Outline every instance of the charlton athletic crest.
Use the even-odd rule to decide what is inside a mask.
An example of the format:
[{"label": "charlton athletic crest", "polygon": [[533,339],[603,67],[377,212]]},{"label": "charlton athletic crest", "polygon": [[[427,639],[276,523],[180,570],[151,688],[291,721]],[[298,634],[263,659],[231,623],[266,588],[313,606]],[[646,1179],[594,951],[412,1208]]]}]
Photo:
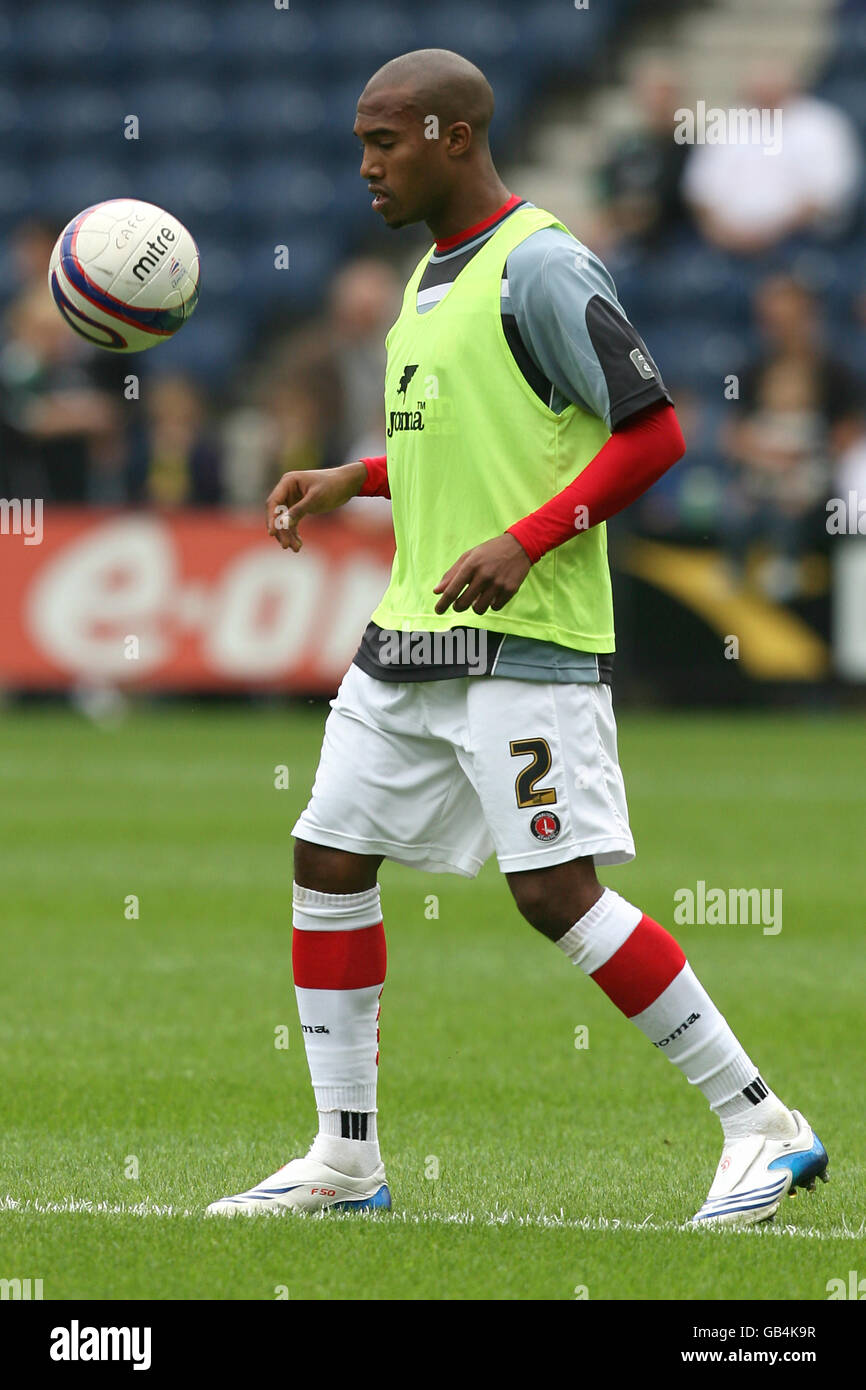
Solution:
[{"label": "charlton athletic crest", "polygon": [[557,815],[549,811],[541,811],[534,816],[530,824],[531,830],[536,839],[547,842],[551,842],[559,836],[561,829],[561,824]]}]

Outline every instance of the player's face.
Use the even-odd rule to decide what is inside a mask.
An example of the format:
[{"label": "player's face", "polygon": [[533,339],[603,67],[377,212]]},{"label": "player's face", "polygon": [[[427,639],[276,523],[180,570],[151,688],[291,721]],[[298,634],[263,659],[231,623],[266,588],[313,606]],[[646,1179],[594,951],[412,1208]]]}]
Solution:
[{"label": "player's face", "polygon": [[390,228],[394,229],[430,219],[440,199],[447,170],[442,166],[439,142],[425,138],[424,117],[397,91],[368,96],[361,94],[353,133],[363,142],[363,152],[360,174],[372,191],[372,206]]}]

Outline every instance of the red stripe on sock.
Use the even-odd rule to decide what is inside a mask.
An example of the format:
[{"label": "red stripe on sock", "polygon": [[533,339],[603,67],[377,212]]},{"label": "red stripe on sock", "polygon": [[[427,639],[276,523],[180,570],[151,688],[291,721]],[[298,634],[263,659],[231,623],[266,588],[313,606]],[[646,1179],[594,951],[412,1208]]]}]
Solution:
[{"label": "red stripe on sock", "polygon": [[303,988],[339,990],[361,988],[383,984],[386,972],[386,945],[383,924],[378,924],[355,930],[320,932],[294,929],[292,948],[294,983]]},{"label": "red stripe on sock", "polygon": [[640,1013],[656,1000],[679,973],[686,962],[686,957],[675,939],[659,924],[644,914],[632,933],[607,962],[590,976],[625,1015],[631,1018]]}]

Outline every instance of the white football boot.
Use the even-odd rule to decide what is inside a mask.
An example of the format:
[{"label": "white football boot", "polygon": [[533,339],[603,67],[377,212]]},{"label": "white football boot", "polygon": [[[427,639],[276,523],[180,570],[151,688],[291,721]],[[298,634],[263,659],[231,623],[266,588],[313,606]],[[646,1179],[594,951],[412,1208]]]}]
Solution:
[{"label": "white football boot", "polygon": [[799,1186],[814,1191],[816,1177],[827,1183],[828,1156],[822,1144],[800,1112],[792,1112],[798,1128],[795,1137],[783,1140],[750,1135],[726,1145],[706,1201],[692,1219],[692,1223],[712,1222],[717,1224],[748,1225],[772,1219],[787,1193],[793,1195]]},{"label": "white football boot", "polygon": [[292,1211],[313,1213],[328,1209],[363,1211],[378,1208],[390,1209],[391,1197],[385,1178],[384,1166],[380,1164],[371,1176],[364,1178],[353,1177],[343,1174],[308,1155],[291,1161],[249,1191],[217,1200],[206,1208],[206,1215],[233,1215]]}]

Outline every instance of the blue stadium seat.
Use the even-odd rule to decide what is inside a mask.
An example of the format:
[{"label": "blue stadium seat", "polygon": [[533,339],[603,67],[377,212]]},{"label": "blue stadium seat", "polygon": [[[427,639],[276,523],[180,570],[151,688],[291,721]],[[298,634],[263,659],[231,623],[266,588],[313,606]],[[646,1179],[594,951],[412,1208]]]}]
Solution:
[{"label": "blue stadium seat", "polygon": [[61,225],[85,208],[101,201],[131,194],[129,179],[122,165],[109,163],[100,152],[88,158],[58,159],[47,164],[39,172],[39,187],[41,204],[45,210],[60,217]]},{"label": "blue stadium seat", "polygon": [[849,245],[811,246],[799,252],[792,260],[791,269],[813,289],[820,305],[832,321],[849,322],[856,294],[866,293],[866,246],[862,239],[856,239]]},{"label": "blue stadium seat", "polygon": [[117,25],[114,8],[104,5],[58,5],[44,2],[20,7],[16,15],[14,49],[17,62],[29,72],[57,72],[69,76],[89,71],[102,78],[122,61],[122,52],[115,40]]},{"label": "blue stadium seat", "polygon": [[522,35],[523,52],[536,69],[554,69],[579,73],[588,72],[594,67],[606,32],[612,20],[611,8],[592,4],[585,10],[579,10],[558,0],[545,0],[540,4],[528,7]]},{"label": "blue stadium seat", "polygon": [[138,71],[144,65],[153,65],[155,76],[175,71],[191,82],[202,72],[207,73],[217,48],[215,6],[204,2],[192,3],[188,0],[147,0],[147,4],[118,7],[114,40],[131,71]]},{"label": "blue stadium seat", "polygon": [[[296,141],[302,151],[305,144],[317,152],[328,147],[330,142],[323,138],[329,130],[330,93],[327,87],[313,82],[297,83],[282,78],[269,77],[262,79],[246,80],[233,91],[231,102],[231,119],[227,137],[235,146],[247,147],[260,156],[278,151],[286,153]],[[351,139],[350,129],[343,132],[343,139]]]},{"label": "blue stadium seat", "polygon": [[376,0],[365,0],[362,14],[354,0],[338,0],[323,11],[316,11],[319,27],[314,50],[318,58],[327,62],[327,71],[336,74],[352,73],[359,80],[361,88],[377,68],[399,54],[418,48],[432,46],[428,37],[430,20],[435,11],[434,5],[428,11]]},{"label": "blue stadium seat", "polygon": [[20,58],[17,40],[17,33],[13,33],[12,25],[9,16],[0,14],[0,75],[14,72],[18,65]]},{"label": "blue stadium seat", "polygon": [[862,384],[866,384],[866,327],[849,324],[836,326],[830,346],[833,355],[840,359],[860,379]]},{"label": "blue stadium seat", "polygon": [[668,314],[682,317],[691,314],[713,318],[720,325],[734,327],[749,322],[754,278],[746,265],[695,241],[688,250],[679,248],[667,254],[644,256],[634,263],[611,267],[618,293],[627,313],[641,322],[646,318],[662,318]]},{"label": "blue stadium seat", "polygon": [[837,77],[831,75],[824,80],[817,89],[817,95],[841,107],[851,118],[858,127],[862,137],[866,138],[866,81],[861,77],[844,75]]},{"label": "blue stadium seat", "polygon": [[154,350],[159,356],[148,360],[148,369],[156,373],[188,372],[212,390],[218,389],[223,380],[236,368],[242,353],[247,352],[252,344],[248,326],[242,319],[211,311],[202,303],[180,333]]},{"label": "blue stadium seat", "polygon": [[21,136],[29,148],[55,154],[59,151],[84,152],[89,150],[119,148],[123,141],[123,119],[128,109],[124,106],[121,94],[115,89],[89,84],[78,79],[75,83],[63,82],[52,76],[50,82],[40,84],[37,89],[29,90],[26,83],[17,89],[21,116]]},{"label": "blue stadium seat", "polygon": [[[317,303],[333,268],[333,252],[331,246],[315,235],[305,235],[289,229],[283,242],[288,248],[289,268],[276,270],[274,260],[275,240],[262,238],[258,243],[248,243],[241,258],[243,271],[237,298],[256,317],[263,318],[284,310],[309,309]],[[203,303],[206,293],[207,262],[203,253]]]},{"label": "blue stadium seat", "polygon": [[[504,13],[501,6],[488,3],[457,4],[452,2],[431,6],[426,18],[424,46],[450,48],[455,47],[455,34],[460,34],[459,51],[487,72],[490,61],[521,63],[533,57],[525,41],[525,28],[534,8],[528,5],[522,12]],[[560,42],[562,38],[563,8],[560,4]],[[565,22],[571,18],[566,11]]]},{"label": "blue stadium seat", "polygon": [[[28,215],[52,214],[57,208],[51,204],[42,180],[37,178],[34,171],[17,162],[5,161],[0,166],[0,208],[13,212],[15,220]],[[58,227],[58,232],[64,223],[62,215]]]},{"label": "blue stadium seat", "polygon": [[19,154],[28,132],[28,124],[26,118],[26,104],[10,84],[1,84],[0,89],[0,148],[6,152],[7,158]]},{"label": "blue stadium seat", "polygon": [[721,329],[714,318],[701,319],[691,316],[678,320],[668,317],[658,321],[641,321],[639,328],[666,382],[677,382],[714,400],[722,400],[725,377],[741,372],[757,350],[758,345],[753,328],[736,331]]},{"label": "blue stadium seat", "polygon": [[135,188],[135,195],[167,208],[183,220],[188,221],[193,232],[196,217],[224,215],[234,200],[234,190],[230,175],[223,163],[193,155],[180,158],[148,161],[140,166],[125,182]]},{"label": "blue stadium seat", "polygon": [[863,74],[866,67],[866,5],[861,11],[846,15],[840,16],[836,23],[833,49],[826,68],[827,75],[863,80]]},{"label": "blue stadium seat", "polygon": [[200,306],[207,315],[227,316],[248,327],[255,318],[255,306],[247,296],[247,270],[252,254],[244,245],[229,246],[213,234],[211,230],[205,229],[197,239],[201,255]]},{"label": "blue stadium seat", "polygon": [[330,27],[330,19],[325,26],[314,7],[304,10],[297,6],[289,10],[278,10],[267,4],[232,4],[216,11],[214,17],[214,60],[221,70],[229,74],[260,72],[263,77],[268,74],[281,75],[287,82],[296,76],[306,81],[328,72],[329,62],[325,31]]},{"label": "blue stadium seat", "polygon": [[233,121],[225,93],[216,82],[175,75],[166,74],[128,84],[123,91],[123,113],[137,115],[139,123],[139,141],[143,147],[150,148],[155,140],[181,151],[189,138],[219,139]]},{"label": "blue stadium seat", "polygon": [[260,159],[240,169],[235,182],[236,201],[244,216],[252,222],[270,219],[274,212],[296,221],[315,221],[321,229],[323,219],[333,216],[337,198],[337,185],[331,171],[308,161],[284,156],[280,159]]}]

